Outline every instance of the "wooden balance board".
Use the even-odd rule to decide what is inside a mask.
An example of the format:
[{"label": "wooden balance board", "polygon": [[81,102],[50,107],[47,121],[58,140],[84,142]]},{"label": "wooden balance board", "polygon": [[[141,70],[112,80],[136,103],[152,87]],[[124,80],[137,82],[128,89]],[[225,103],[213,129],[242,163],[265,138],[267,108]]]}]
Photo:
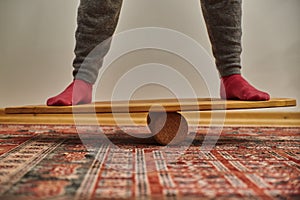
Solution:
[{"label": "wooden balance board", "polygon": [[243,109],[265,108],[278,107],[296,106],[296,100],[289,98],[273,98],[268,101],[249,101],[227,100],[204,98],[192,99],[165,99],[145,100],[113,101],[97,102],[90,104],[71,106],[47,106],[43,105],[27,106],[5,108],[5,114],[61,114],[84,113],[127,113],[148,112],[147,121],[148,126],[152,133],[153,137],[158,143],[163,145],[172,144],[177,144],[184,140],[188,133],[188,125],[186,119],[178,112],[191,111],[218,110]]}]

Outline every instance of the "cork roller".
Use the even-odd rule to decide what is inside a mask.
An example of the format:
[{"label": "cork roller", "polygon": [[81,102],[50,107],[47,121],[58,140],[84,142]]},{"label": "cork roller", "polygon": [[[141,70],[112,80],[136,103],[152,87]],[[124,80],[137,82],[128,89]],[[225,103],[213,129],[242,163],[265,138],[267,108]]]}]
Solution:
[{"label": "cork roller", "polygon": [[188,134],[188,125],[186,119],[180,114],[176,112],[165,112],[167,113],[159,112],[149,112],[148,116],[147,117],[147,123],[149,128],[154,136],[153,137],[156,141],[157,142],[162,145],[176,145],[181,143],[185,139]]}]

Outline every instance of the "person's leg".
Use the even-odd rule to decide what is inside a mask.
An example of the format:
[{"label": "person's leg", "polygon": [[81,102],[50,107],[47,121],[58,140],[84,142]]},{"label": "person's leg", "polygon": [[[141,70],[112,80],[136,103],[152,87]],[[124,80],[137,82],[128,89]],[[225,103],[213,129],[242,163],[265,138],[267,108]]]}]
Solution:
[{"label": "person's leg", "polygon": [[[81,0],[78,10],[77,23],[77,28],[75,36],[76,37],[75,56],[73,63],[74,68],[73,73],[74,80],[63,92],[58,95],[47,100],[47,105],[75,105],[79,104],[90,103],[92,99],[92,86],[95,82],[104,57],[109,49],[111,38],[116,28],[122,3],[122,0]],[[90,52],[105,40],[105,48],[102,48],[100,52],[92,54]]]},{"label": "person's leg", "polygon": [[268,94],[258,90],[247,82],[241,75],[241,60],[240,58],[242,50],[241,40],[242,34],[241,22],[242,14],[242,0],[201,0],[201,5],[203,14],[206,24],[212,46],[213,54],[215,58],[217,67],[221,77],[221,98],[228,99],[253,100],[267,100],[270,98]]}]

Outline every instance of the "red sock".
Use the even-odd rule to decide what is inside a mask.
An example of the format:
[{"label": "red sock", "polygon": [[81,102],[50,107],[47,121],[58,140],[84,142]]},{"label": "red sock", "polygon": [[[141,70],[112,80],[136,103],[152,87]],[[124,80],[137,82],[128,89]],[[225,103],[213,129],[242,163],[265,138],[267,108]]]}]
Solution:
[{"label": "red sock", "polygon": [[65,90],[56,96],[52,97],[47,100],[47,105],[50,106],[68,106],[82,104],[86,104],[91,103],[92,97],[92,84],[86,82],[82,80],[74,80]]},{"label": "red sock", "polygon": [[240,74],[235,74],[228,76],[222,77],[221,82],[221,98],[224,99],[237,99],[241,100],[258,101],[262,101],[269,100],[270,98],[269,94],[258,90],[247,82]]}]

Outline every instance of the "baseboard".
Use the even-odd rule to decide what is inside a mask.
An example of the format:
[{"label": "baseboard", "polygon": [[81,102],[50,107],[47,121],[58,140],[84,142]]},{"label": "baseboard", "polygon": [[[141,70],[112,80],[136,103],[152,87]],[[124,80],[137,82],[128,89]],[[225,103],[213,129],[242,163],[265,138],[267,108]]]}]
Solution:
[{"label": "baseboard", "polygon": [[[190,125],[201,125],[205,126],[213,124],[213,125],[236,126],[290,126],[295,127],[300,126],[300,112],[262,112],[244,111],[238,112],[230,111],[222,112],[218,111],[214,112],[208,111],[203,111],[199,112],[186,112],[182,113],[185,117]],[[146,119],[147,113],[133,113],[129,114],[123,113],[113,114],[109,113],[97,114],[75,114],[77,115],[69,114],[5,114],[4,110],[0,108],[0,124],[66,124],[95,125],[99,124],[106,125],[146,125]]]}]

